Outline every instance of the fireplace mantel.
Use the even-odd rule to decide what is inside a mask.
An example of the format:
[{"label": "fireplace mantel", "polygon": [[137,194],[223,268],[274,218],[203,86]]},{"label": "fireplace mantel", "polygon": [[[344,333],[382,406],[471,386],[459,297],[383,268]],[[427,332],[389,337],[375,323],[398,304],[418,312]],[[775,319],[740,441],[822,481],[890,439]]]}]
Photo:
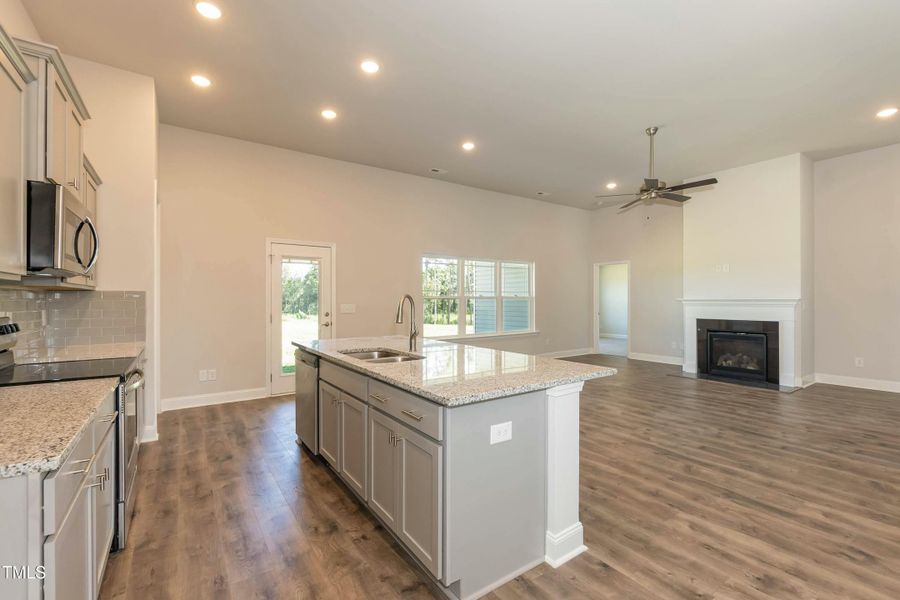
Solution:
[{"label": "fireplace mantel", "polygon": [[751,298],[739,299],[717,298],[682,298],[684,318],[684,358],[683,371],[687,373],[697,373],[697,319],[718,319],[760,321],[777,321],[779,325],[779,385],[799,388],[802,384],[800,373],[801,355],[800,325],[801,315],[801,300],[794,298]]}]

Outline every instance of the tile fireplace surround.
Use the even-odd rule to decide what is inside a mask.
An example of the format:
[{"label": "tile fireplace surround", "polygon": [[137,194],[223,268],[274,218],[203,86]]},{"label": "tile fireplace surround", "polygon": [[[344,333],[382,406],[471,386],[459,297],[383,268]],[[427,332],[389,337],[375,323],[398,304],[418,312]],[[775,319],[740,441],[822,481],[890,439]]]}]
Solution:
[{"label": "tile fireplace surround", "polygon": [[801,301],[797,299],[681,299],[684,313],[684,357],[683,372],[697,374],[697,319],[713,319],[755,321],[777,321],[779,325],[779,384],[788,387],[802,387],[801,366]]}]

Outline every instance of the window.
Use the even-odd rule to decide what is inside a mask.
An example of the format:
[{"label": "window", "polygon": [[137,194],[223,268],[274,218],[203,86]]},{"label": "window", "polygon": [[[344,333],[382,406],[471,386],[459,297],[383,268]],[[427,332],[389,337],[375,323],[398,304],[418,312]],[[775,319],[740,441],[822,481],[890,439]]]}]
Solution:
[{"label": "window", "polygon": [[471,336],[528,332],[534,330],[534,316],[533,263],[523,262],[425,256],[422,260],[422,277],[424,308],[424,336],[431,337]]}]

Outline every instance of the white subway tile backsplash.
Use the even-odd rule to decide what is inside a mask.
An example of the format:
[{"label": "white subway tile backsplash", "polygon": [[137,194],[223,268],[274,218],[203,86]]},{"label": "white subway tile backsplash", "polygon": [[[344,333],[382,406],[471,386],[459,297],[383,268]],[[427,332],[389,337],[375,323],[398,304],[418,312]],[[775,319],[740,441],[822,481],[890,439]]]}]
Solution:
[{"label": "white subway tile backsplash", "polygon": [[79,344],[91,344],[144,341],[146,337],[145,292],[121,291],[55,291],[51,292],[5,288],[0,288],[0,312],[12,313],[12,319],[20,325],[21,330],[18,336],[17,348],[53,348]]}]

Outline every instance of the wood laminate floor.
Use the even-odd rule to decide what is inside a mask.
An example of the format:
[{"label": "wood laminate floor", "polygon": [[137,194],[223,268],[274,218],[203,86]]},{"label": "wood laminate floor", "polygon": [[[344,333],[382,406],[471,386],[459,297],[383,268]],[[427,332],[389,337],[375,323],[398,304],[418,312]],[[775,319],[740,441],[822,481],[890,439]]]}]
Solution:
[{"label": "wood laminate floor", "polygon": [[[587,383],[581,400],[581,507],[588,551],[556,570],[542,564],[489,595],[492,600],[519,598],[735,599],[814,598],[894,600],[900,598],[900,395],[820,385],[788,395],[773,391],[669,376],[677,367],[595,355],[576,359],[620,368],[618,376]],[[160,441],[142,447],[137,508],[128,549],[110,559],[101,598],[160,599],[431,598],[436,596],[404,553],[326,467],[312,460],[295,445],[293,403],[288,397],[168,412],[160,415]]]}]

